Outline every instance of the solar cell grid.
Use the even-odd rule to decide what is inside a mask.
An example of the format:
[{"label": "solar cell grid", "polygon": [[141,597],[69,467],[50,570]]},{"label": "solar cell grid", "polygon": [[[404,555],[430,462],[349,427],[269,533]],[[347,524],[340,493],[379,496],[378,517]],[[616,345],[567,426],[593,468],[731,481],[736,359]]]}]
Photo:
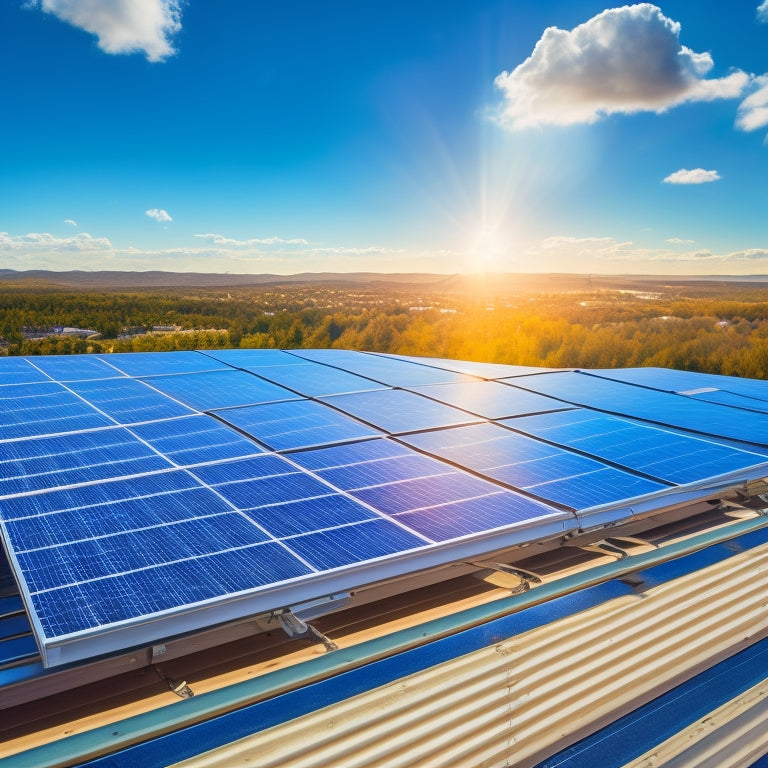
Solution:
[{"label": "solar cell grid", "polygon": [[262,453],[263,449],[250,440],[207,415],[187,417],[155,422],[132,427],[131,432],[146,442],[173,462],[182,466],[241,457]]},{"label": "solar cell grid", "polygon": [[515,388],[502,383],[491,381],[469,381],[449,384],[441,384],[410,388],[414,392],[477,415],[492,419],[497,419],[562,409],[568,407],[559,401],[540,395]]},{"label": "solar cell grid", "polygon": [[670,483],[683,484],[762,464],[765,457],[707,440],[679,434],[646,425],[641,425],[619,418],[582,411],[577,413],[548,414],[540,418],[523,418],[505,422],[514,428],[568,447],[577,449],[635,471],[645,473]]},{"label": "solar cell grid", "polygon": [[123,376],[123,374],[97,357],[90,355],[62,355],[60,356],[42,356],[35,358],[33,365],[51,379],[61,382],[69,382],[81,380],[114,378]]},{"label": "solar cell grid", "polygon": [[146,383],[169,396],[199,411],[205,411],[293,399],[297,397],[294,393],[243,371],[235,370],[221,370],[212,372],[181,374],[162,376],[148,376],[143,379]]},{"label": "solar cell grid", "polygon": [[0,367],[0,400],[2,397],[2,387],[9,385],[16,385],[50,381],[49,377],[44,374],[24,358],[6,357]]},{"label": "solar cell grid", "polygon": [[[40,514],[51,501],[46,498],[49,494],[44,493],[18,499],[26,504],[16,511],[16,517],[6,523],[8,534],[16,551],[23,551],[69,543],[82,539],[106,536],[144,529],[155,530],[159,527],[192,519],[199,519],[232,512],[232,507],[210,490],[200,487],[177,489],[175,493],[166,492],[161,495],[145,496],[91,505],[87,504],[89,485],[73,489],[71,496],[73,508],[47,511]],[[38,515],[30,517],[28,513],[32,511],[30,501],[36,504]]]},{"label": "solar cell grid", "polygon": [[218,411],[217,416],[255,438],[276,451],[297,449],[379,436],[380,432],[314,401],[298,400],[287,403],[276,403]]},{"label": "solar cell grid", "polygon": [[[765,475],[764,457],[670,429],[653,428],[632,418],[716,430],[729,423],[727,436],[768,433],[768,413],[743,418],[744,411],[586,374],[363,354],[336,350],[227,350],[223,351],[116,355],[46,361],[45,366],[84,400],[54,382],[33,382],[40,373],[27,361],[0,362],[0,426],[5,440],[0,461],[0,516],[12,559],[22,570],[22,585],[47,663],[61,663],[113,651],[256,612],[270,610],[409,572],[575,528],[579,520],[566,510],[615,509],[616,519],[627,517],[632,499],[662,498],[670,484],[730,474],[741,479]],[[505,383],[481,382],[466,374],[504,379]],[[313,398],[300,398],[279,383]],[[638,475],[665,478],[664,484]],[[484,420],[503,418],[505,426]]]},{"label": "solar cell grid", "polygon": [[390,434],[399,434],[419,430],[432,429],[477,421],[476,417],[441,403],[435,402],[406,390],[381,390],[373,392],[367,392],[327,397],[322,400],[327,403]]},{"label": "solar cell grid", "polygon": [[297,359],[297,364],[274,366],[267,368],[259,365],[245,366],[250,370],[274,383],[288,388],[304,396],[315,397],[344,393],[381,389],[384,385],[342,370],[326,366],[304,362],[300,365]]},{"label": "solar cell grid", "polygon": [[118,353],[98,356],[104,363],[125,374],[132,377],[140,377],[150,375],[160,375],[201,372],[226,369],[225,365],[211,357],[196,351],[175,351],[173,352],[158,352],[144,353],[140,352]]},{"label": "solar cell grid", "polygon": [[131,424],[192,414],[193,410],[157,392],[138,380],[123,378],[92,381],[71,382],[68,386],[73,392],[120,424]]}]

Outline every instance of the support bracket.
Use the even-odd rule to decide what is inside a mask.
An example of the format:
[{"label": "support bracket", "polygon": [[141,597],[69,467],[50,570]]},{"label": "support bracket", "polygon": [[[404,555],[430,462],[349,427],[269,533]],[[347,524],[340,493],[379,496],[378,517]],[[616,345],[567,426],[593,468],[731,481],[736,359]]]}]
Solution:
[{"label": "support bracket", "polygon": [[302,639],[320,642],[325,646],[326,650],[330,651],[337,650],[338,646],[329,638],[312,625],[303,621],[289,610],[274,614],[283,629],[290,639]]}]

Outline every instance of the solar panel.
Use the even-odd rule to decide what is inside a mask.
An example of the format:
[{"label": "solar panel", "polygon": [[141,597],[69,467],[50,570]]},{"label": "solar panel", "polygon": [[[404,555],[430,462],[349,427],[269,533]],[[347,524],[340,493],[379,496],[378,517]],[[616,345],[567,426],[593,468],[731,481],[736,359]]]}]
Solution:
[{"label": "solar panel", "polygon": [[300,400],[291,402],[275,403],[217,411],[217,417],[257,439],[274,450],[288,450],[378,436],[379,432],[315,401]]},{"label": "solar panel", "polygon": [[323,398],[324,402],[390,434],[404,433],[417,430],[438,428],[477,421],[476,417],[446,405],[432,401],[415,393],[405,390],[386,389],[373,392],[366,392],[334,396]]},{"label": "solar panel", "polygon": [[763,456],[705,440],[630,422],[624,419],[604,415],[582,409],[502,421],[515,429],[569,448],[575,448],[599,459],[616,463],[630,470],[650,475],[659,480],[680,484],[688,483],[755,466],[764,462]]},{"label": "solar panel", "polygon": [[726,406],[702,402],[683,395],[673,394],[610,380],[580,372],[560,372],[530,376],[515,380],[514,385],[559,399],[567,403],[644,420],[697,433],[768,446],[768,414],[755,413],[747,420],[743,418],[741,411]]},{"label": "solar panel", "polygon": [[515,416],[563,409],[569,407],[560,401],[493,381],[470,381],[456,383],[414,387],[409,390],[424,396],[490,419],[498,419]]},{"label": "solar panel", "polygon": [[95,356],[83,355],[74,356],[68,355],[59,355],[57,356],[41,356],[35,359],[33,365],[52,379],[62,382],[66,382],[93,379],[115,378],[124,375]]},{"label": "solar panel", "polygon": [[292,399],[297,397],[294,393],[243,371],[230,369],[209,372],[145,377],[143,380],[152,387],[198,411],[204,411]]},{"label": "solar panel", "polygon": [[0,389],[0,440],[4,440],[84,430],[114,424],[113,420],[56,382],[6,385]]},{"label": "solar panel", "polygon": [[402,439],[407,443],[442,458],[474,470],[489,478],[531,493],[542,499],[582,511],[589,508],[663,490],[665,485],[608,466],[596,460],[581,456],[509,431],[500,426],[484,424],[410,435]]},{"label": "solar panel", "polygon": [[354,392],[381,389],[385,386],[371,380],[331,367],[305,363],[300,364],[266,367],[258,365],[248,366],[248,369],[273,382],[307,397],[315,397]]},{"label": "solar panel", "polygon": [[471,380],[471,376],[422,364],[413,358],[409,360],[372,354],[349,352],[341,350],[302,350],[292,352],[298,357],[332,366],[373,380],[392,387],[404,387]]},{"label": "solar panel", "polygon": [[[280,609],[437,566],[474,559],[503,548],[563,535],[591,519],[615,523],[630,518],[637,503],[650,512],[662,508],[681,483],[707,483],[723,477],[738,483],[766,475],[765,452],[734,449],[727,441],[761,434],[768,416],[665,392],[585,374],[327,350],[218,350],[207,352],[147,353],[49,358],[36,368],[37,359],[0,358],[0,530],[46,665],[53,666],[149,644],[225,622]],[[760,387],[723,387],[717,391],[749,398]],[[715,431],[722,439],[696,439],[682,430]]]}]

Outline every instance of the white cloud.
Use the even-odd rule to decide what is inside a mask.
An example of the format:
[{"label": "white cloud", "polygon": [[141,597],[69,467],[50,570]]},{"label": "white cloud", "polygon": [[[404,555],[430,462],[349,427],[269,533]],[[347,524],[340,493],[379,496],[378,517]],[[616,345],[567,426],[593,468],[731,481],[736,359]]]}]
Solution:
[{"label": "white cloud", "polygon": [[215,245],[220,246],[247,248],[257,245],[308,245],[308,241],[302,238],[284,239],[276,236],[265,238],[255,238],[247,240],[238,240],[219,234],[196,234],[195,237],[201,238],[207,240]]},{"label": "white cloud", "polygon": [[75,221],[72,219],[66,219],[65,218],[64,223],[74,227],[78,226],[77,225],[76,221]]},{"label": "white cloud", "polygon": [[751,131],[768,126],[768,75],[763,75],[752,80],[757,89],[742,101],[738,109],[736,121],[737,127],[745,131]]},{"label": "white cloud", "polygon": [[155,208],[156,209],[150,209],[145,212],[148,217],[155,219],[158,223],[171,222],[172,220],[171,216],[164,210]]},{"label": "white cloud", "polygon": [[686,169],[681,169],[669,175],[662,181],[666,183],[686,185],[695,184],[700,184],[713,182],[721,178],[719,174],[716,170],[705,170],[700,168],[690,170]]},{"label": "white cloud", "polygon": [[757,9],[757,17],[759,21],[764,23],[768,23],[768,0],[764,0],[761,4]]},{"label": "white cloud", "polygon": [[546,29],[530,57],[511,72],[502,72],[494,82],[506,98],[497,120],[508,127],[518,129],[544,124],[566,125],[593,122],[610,113],[661,112],[685,102],[739,97],[750,83],[750,76],[739,70],[722,78],[709,80],[704,77],[714,65],[709,53],[697,53],[679,43],[680,24],[664,16],[658,7],[648,3],[606,10],[570,31],[552,27]]},{"label": "white cloud", "polygon": [[158,62],[175,53],[170,39],[181,30],[181,0],[31,0],[29,4],[97,36],[99,49],[110,54],[126,54],[142,52],[150,62]]},{"label": "white cloud", "polygon": [[673,237],[666,240],[666,242],[675,245],[687,245],[692,244],[696,241],[692,240],[682,239],[677,237]]}]

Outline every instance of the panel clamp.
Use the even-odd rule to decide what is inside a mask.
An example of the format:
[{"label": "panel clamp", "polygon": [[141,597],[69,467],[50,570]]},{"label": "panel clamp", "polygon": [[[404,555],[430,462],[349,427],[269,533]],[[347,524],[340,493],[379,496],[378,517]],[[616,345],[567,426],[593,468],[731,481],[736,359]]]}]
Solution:
[{"label": "panel clamp", "polygon": [[338,650],[338,645],[312,625],[303,621],[294,614],[288,608],[285,611],[273,614],[277,619],[285,633],[292,639],[301,639],[321,642],[328,651]]},{"label": "panel clamp", "polygon": [[[537,585],[542,583],[541,577],[535,573],[518,567],[496,562],[471,562],[470,565],[486,570],[490,570],[494,574],[498,574],[503,577],[501,582],[493,578],[493,575],[484,579],[496,585],[509,590],[511,594],[518,594],[528,591],[532,585]],[[511,581],[508,577],[512,577]]]}]

